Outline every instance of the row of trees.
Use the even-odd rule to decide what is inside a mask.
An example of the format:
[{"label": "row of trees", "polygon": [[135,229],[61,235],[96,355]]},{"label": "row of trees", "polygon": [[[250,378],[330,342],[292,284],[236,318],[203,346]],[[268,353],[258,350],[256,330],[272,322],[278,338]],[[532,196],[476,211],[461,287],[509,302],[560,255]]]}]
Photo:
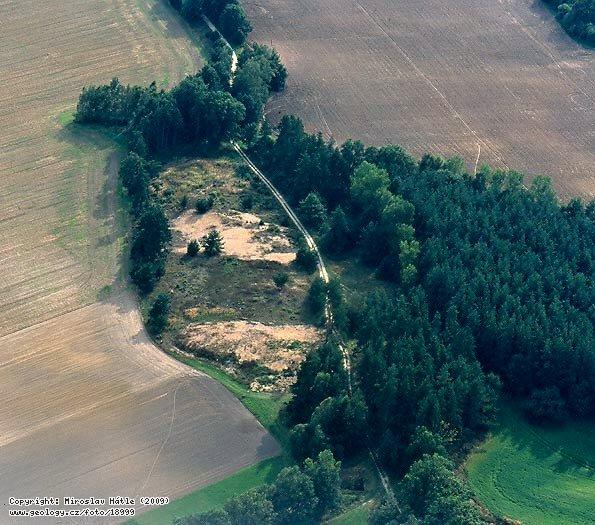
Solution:
[{"label": "row of trees", "polygon": [[340,503],[340,475],[341,465],[328,449],[319,453],[315,460],[307,459],[301,467],[296,465],[282,469],[273,483],[233,497],[220,509],[175,519],[173,525],[307,525],[319,522],[324,515],[338,508]]},{"label": "row of trees", "polygon": [[170,0],[170,4],[188,21],[192,23],[200,20],[203,16],[207,16],[211,21],[217,25],[224,36],[234,45],[242,45],[251,31],[252,27],[243,9],[238,0]]},{"label": "row of trees", "polygon": [[267,47],[256,44],[248,45],[240,55],[237,74],[232,84],[229,69],[231,62],[229,51],[219,42],[215,47],[215,59],[196,75],[187,77],[170,91],[158,90],[154,82],[147,88],[136,86],[125,86],[115,79],[108,85],[86,87],[80,95],[75,119],[81,123],[123,127],[130,149],[141,156],[167,154],[183,145],[217,147],[222,141],[253,135],[262,116],[263,108],[271,92],[283,90],[287,73],[275,51]]},{"label": "row of trees", "polygon": [[400,497],[401,505],[405,506],[413,515],[403,512],[399,505],[393,500],[386,501],[373,512],[370,521],[371,525],[481,525],[486,523],[480,510],[468,488],[453,472],[454,464],[440,454],[435,453],[425,455],[413,464],[401,483]]},{"label": "row of trees", "polygon": [[168,220],[163,209],[153,197],[150,187],[152,181],[159,172],[160,165],[156,162],[143,157],[134,151],[130,151],[120,164],[119,175],[129,199],[131,213],[134,219],[132,235],[131,252],[131,278],[143,293],[147,293],[151,291],[164,272],[166,258],[171,237]]},{"label": "row of trees", "polygon": [[595,44],[595,0],[544,0],[550,5],[554,7],[557,11],[556,17],[564,28],[569,34],[585,41],[591,44]]}]

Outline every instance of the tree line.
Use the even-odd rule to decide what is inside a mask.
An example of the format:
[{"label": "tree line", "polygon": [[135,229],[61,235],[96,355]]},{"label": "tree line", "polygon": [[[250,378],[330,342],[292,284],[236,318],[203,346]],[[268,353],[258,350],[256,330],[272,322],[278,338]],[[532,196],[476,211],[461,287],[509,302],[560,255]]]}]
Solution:
[{"label": "tree line", "polygon": [[229,42],[238,46],[243,44],[251,31],[252,27],[243,9],[238,0],[169,0],[170,4],[181,14],[184,19],[191,23],[198,21],[204,16],[208,17],[219,29]]},{"label": "tree line", "polygon": [[340,479],[341,463],[335,460],[329,449],[319,453],[315,459],[307,459],[300,465],[286,467],[280,471],[274,482],[232,497],[222,508],[175,519],[172,525],[302,525],[319,523],[323,516],[339,507],[340,503]]},{"label": "tree line", "polygon": [[595,0],[543,0],[556,10],[556,18],[567,32],[571,35],[593,45],[595,44]]},{"label": "tree line", "polygon": [[276,51],[264,45],[248,44],[240,54],[237,74],[232,84],[229,71],[231,60],[228,49],[219,39],[214,46],[214,59],[197,74],[187,77],[171,90],[159,90],[154,83],[147,87],[122,85],[117,78],[107,85],[85,87],[79,98],[75,120],[80,123],[122,127],[130,150],[142,156],[167,155],[184,145],[195,147],[217,146],[224,141],[253,135],[262,116],[263,108],[271,92],[283,90],[287,73]]}]

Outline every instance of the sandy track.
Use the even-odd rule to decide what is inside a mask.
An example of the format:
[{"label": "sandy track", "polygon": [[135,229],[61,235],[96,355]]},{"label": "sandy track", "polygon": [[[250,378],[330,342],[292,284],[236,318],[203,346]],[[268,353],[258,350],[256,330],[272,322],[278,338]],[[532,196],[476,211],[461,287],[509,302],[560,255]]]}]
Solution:
[{"label": "sandy track", "polygon": [[125,229],[115,202],[117,161],[112,144],[90,130],[72,131],[60,125],[61,113],[71,109],[83,84],[108,81],[114,74],[129,82],[147,82],[155,78],[164,86],[197,69],[198,58],[177,18],[157,0],[46,0],[0,1],[0,267],[0,431],[0,523],[14,523],[6,517],[8,496],[65,495],[180,495],[277,452],[279,447],[237,400],[215,381],[196,373],[158,351],[146,337],[133,297],[117,281]]},{"label": "sandy track", "polygon": [[595,196],[595,54],[575,44],[544,9],[534,0],[403,1],[381,0],[266,0],[244,4],[255,27],[253,38],[277,47],[290,72],[286,92],[270,101],[267,114],[275,121],[284,113],[296,113],[304,119],[307,127],[339,141],[353,137],[373,144],[398,143],[419,155],[427,151],[464,157],[472,171],[477,162],[522,170],[530,175],[546,174],[552,177],[559,193]]}]

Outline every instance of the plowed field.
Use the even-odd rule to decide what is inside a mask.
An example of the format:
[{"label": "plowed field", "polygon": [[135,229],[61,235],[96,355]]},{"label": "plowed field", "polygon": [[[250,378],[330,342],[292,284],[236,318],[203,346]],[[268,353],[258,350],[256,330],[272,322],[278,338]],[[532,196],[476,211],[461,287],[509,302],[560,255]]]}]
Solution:
[{"label": "plowed field", "polygon": [[55,496],[164,495],[177,496],[275,453],[279,447],[257,422],[220,384],[183,366],[156,349],[145,334],[133,297],[120,280],[126,218],[117,205],[116,190],[117,157],[113,143],[96,132],[67,125],[80,89],[86,84],[104,82],[117,75],[125,82],[148,82],[154,79],[163,87],[197,69],[200,59],[177,15],[156,0],[43,0],[0,1],[0,292],[0,503],[0,523],[18,522],[8,518],[8,497]]},{"label": "plowed field", "polygon": [[274,121],[286,112],[300,115],[310,130],[316,130],[339,141],[354,137],[370,144],[399,143],[417,155],[427,152],[463,156],[471,170],[485,162],[495,167],[517,169],[530,175],[545,174],[552,177],[559,194],[595,196],[595,54],[572,41],[539,2],[535,0],[296,0],[262,0],[244,3],[254,27],[253,39],[276,46],[289,69],[288,90],[271,101],[267,110]]}]

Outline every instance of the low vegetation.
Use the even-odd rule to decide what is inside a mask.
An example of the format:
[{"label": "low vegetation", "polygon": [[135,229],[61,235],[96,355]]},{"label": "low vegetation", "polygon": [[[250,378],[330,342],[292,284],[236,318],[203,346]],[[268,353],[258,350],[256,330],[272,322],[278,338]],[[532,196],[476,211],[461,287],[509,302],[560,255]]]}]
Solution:
[{"label": "low vegetation", "polygon": [[497,425],[487,440],[475,448],[465,465],[470,485],[479,499],[496,514],[519,520],[525,525],[586,525],[595,523],[592,508],[595,497],[595,451],[591,440],[595,430],[593,422],[575,422],[560,426],[537,426],[526,421],[518,408],[506,403],[501,410]]}]

